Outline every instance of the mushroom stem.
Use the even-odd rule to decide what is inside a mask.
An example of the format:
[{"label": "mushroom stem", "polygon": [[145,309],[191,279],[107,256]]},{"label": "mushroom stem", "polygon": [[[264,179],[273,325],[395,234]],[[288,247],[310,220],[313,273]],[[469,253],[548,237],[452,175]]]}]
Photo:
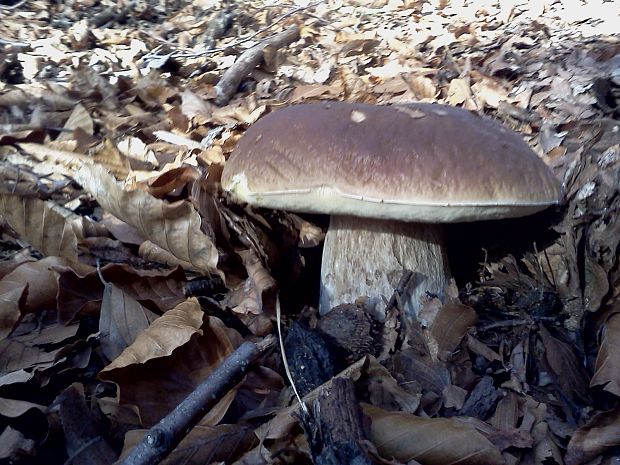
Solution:
[{"label": "mushroom stem", "polygon": [[323,315],[336,305],[353,302],[361,296],[366,296],[365,305],[370,312],[378,316],[384,315],[385,304],[383,298],[389,299],[405,270],[411,270],[420,278],[403,303],[406,318],[415,318],[421,306],[420,299],[428,292],[441,297],[449,279],[449,270],[441,226],[435,224],[417,223],[408,223],[391,220],[383,220],[346,216],[332,216],[324,244],[321,274],[320,311]]}]

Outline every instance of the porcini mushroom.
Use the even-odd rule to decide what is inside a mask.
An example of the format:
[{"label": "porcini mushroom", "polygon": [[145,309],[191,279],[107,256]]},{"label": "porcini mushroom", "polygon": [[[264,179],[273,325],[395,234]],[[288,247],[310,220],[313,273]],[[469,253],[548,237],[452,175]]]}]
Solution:
[{"label": "porcini mushroom", "polygon": [[420,308],[420,297],[428,292],[441,296],[450,276],[440,223],[473,221],[515,217],[532,214],[558,202],[562,190],[552,172],[519,135],[496,122],[459,108],[436,104],[414,103],[401,106],[384,106],[338,102],[325,102],[316,104],[299,104],[274,111],[261,119],[247,130],[225,166],[221,185],[239,200],[256,206],[293,211],[329,214],[331,219],[325,240],[321,274],[320,312],[324,313],[340,303],[352,302],[361,296],[367,296],[366,305],[379,314],[383,306],[382,295],[389,299],[404,270],[416,271],[424,278],[404,304],[410,318]]}]

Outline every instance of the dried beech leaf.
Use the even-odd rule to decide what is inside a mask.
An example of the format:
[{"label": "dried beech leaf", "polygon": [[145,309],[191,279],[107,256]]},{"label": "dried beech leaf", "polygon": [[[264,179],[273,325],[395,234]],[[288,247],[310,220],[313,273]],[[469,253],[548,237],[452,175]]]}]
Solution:
[{"label": "dried beech leaf", "polygon": [[101,271],[106,281],[113,283],[125,293],[142,304],[159,309],[162,313],[172,308],[186,300],[183,288],[183,283],[186,279],[185,274],[181,268],[173,270],[136,270],[125,264],[109,264],[102,268]]},{"label": "dried beech leaf", "polygon": [[[92,136],[94,133],[94,123],[87,109],[79,102],[74,108],[64,126],[65,129],[74,130],[78,128],[82,129],[85,133]],[[72,132],[61,132],[55,141],[65,141],[72,140],[74,136]]]},{"label": "dried beech leaf", "polygon": [[130,244],[139,245],[145,241],[144,237],[133,227],[129,225],[107,212],[105,212],[102,218],[101,223],[105,225],[106,229],[118,240],[126,244]]},{"label": "dried beech leaf", "polygon": [[125,191],[117,181],[100,165],[85,165],[75,174],[75,180],[91,193],[103,208],[128,224],[133,226],[148,239],[181,260],[206,273],[214,273],[224,277],[217,268],[218,252],[213,239],[201,231],[201,217],[188,202],[182,201],[170,203],[155,198],[142,190]]},{"label": "dried beech leaf", "polygon": [[248,274],[248,277],[244,283],[241,290],[242,301],[233,307],[233,311],[244,314],[250,313],[255,314],[259,314],[263,312],[263,298],[266,292],[274,288],[276,283],[274,279],[263,265],[253,250],[247,249],[238,253],[241,257]]},{"label": "dried beech leaf", "polygon": [[69,261],[60,257],[48,257],[35,262],[26,262],[9,273],[0,280],[0,340],[8,335],[23,314],[35,312],[39,310],[56,308],[56,298],[58,291],[57,275],[49,268],[56,266],[69,266]]},{"label": "dried beech leaf", "polygon": [[[122,154],[114,142],[108,139],[105,139],[103,144],[99,146],[97,150],[93,154],[93,158],[98,164],[97,166],[104,167],[112,173],[118,178],[125,178],[128,174],[130,170],[129,160]],[[92,166],[90,162],[81,166]]]},{"label": "dried beech leaf", "polygon": [[405,384],[401,386],[393,377],[387,369],[378,362],[375,358],[371,358],[367,370],[367,379],[369,398],[373,405],[386,409],[393,410],[398,410],[406,412],[413,413],[417,410],[420,404],[421,392],[413,392],[407,389],[411,386]]},{"label": "dried beech leaf", "polygon": [[583,397],[587,394],[587,381],[586,374],[581,368],[580,363],[573,351],[571,345],[552,336],[550,332],[541,324],[540,330],[540,334],[545,350],[545,357],[551,369],[556,375],[557,381],[565,396],[570,397],[577,395]]},{"label": "dried beech leaf", "polygon": [[18,338],[13,339],[6,339],[0,342],[0,374],[5,374],[14,371],[27,368],[31,369],[34,366],[41,369],[52,365],[59,350],[48,352],[36,347],[36,340],[34,345],[31,341],[25,341]]},{"label": "dried beech leaf", "polygon": [[567,447],[565,462],[568,465],[578,465],[583,464],[601,456],[608,448],[620,446],[620,408],[616,407],[613,411],[605,412],[595,414],[588,423],[575,431],[572,436]]},{"label": "dried beech leaf", "polygon": [[86,399],[83,386],[78,383],[74,383],[68,387],[55,399],[54,404],[58,413],[64,434],[66,451],[71,457],[71,461],[76,464],[105,465],[113,463],[117,456],[115,451],[109,444],[106,437],[102,434],[103,426],[101,416],[92,411]]},{"label": "dried beech leaf", "polygon": [[[100,378],[116,383],[119,387],[121,404],[131,404],[138,407],[142,421],[145,426],[151,426],[175,407],[216,367],[242,342],[241,338],[237,332],[228,328],[217,318],[205,316],[194,298],[168,312],[153,323],[150,328],[142,332],[133,344],[114,362],[100,373]],[[213,425],[219,422],[236,396],[236,389],[219,401],[201,421],[200,425]],[[155,338],[165,345],[161,351]],[[175,337],[175,333],[182,333],[182,337]],[[139,353],[139,359],[134,355]]]},{"label": "dried beech leaf", "polygon": [[102,370],[102,373],[108,372],[132,365],[144,363],[151,359],[168,356],[177,348],[186,343],[195,334],[200,334],[200,328],[202,324],[203,312],[196,298],[191,298],[180,304],[157,319],[145,330],[139,334],[132,344],[128,347],[110,364]]},{"label": "dried beech leaf", "polygon": [[363,411],[371,420],[370,439],[384,458],[394,458],[402,462],[415,460],[426,465],[447,465],[451,464],[468,465],[496,465],[505,463],[500,452],[493,444],[474,428],[453,419],[441,418],[425,418],[399,412],[388,412],[370,405],[363,405]]},{"label": "dried beech leaf", "polygon": [[610,315],[603,326],[600,345],[595,366],[595,371],[590,381],[590,387],[601,386],[606,391],[610,392],[616,396],[620,396],[620,360],[618,356],[618,347],[620,347],[620,313],[616,312]]},{"label": "dried beech leaf", "polygon": [[33,198],[24,198],[0,193],[0,213],[21,237],[35,248],[47,256],[59,256],[75,262],[78,260],[78,241],[82,236],[83,218],[71,212],[51,201],[44,201]]},{"label": "dried beech leaf", "polygon": [[26,143],[22,143],[18,145],[23,151],[41,163],[46,163],[55,168],[52,172],[70,176],[85,163],[89,163],[93,160],[86,155],[80,154],[65,150],[53,149],[44,144]]},{"label": "dried beech leaf", "polygon": [[101,344],[103,352],[109,360],[113,360],[122,353],[125,348],[132,344],[140,332],[148,328],[151,323],[157,319],[157,315],[144,307],[135,299],[113,284],[107,283],[104,290],[101,309],[99,329],[101,333]]},{"label": "dried beech leaf", "polygon": [[182,267],[188,271],[201,272],[201,270],[192,264],[184,260],[180,259],[167,250],[164,249],[149,240],[144,240],[140,245],[138,251],[139,256],[145,260],[157,262],[173,267]]},{"label": "dried beech leaf", "polygon": [[32,409],[37,409],[43,411],[45,410],[45,407],[40,405],[25,401],[5,398],[0,398],[0,415],[11,418],[15,418],[19,417],[23,415],[27,412]]},{"label": "dried beech leaf", "polygon": [[0,459],[8,459],[14,456],[23,456],[24,453],[35,456],[35,441],[26,437],[19,431],[8,426],[7,426],[0,436]]},{"label": "dried beech leaf", "polygon": [[9,279],[0,281],[0,340],[5,339],[11,332],[21,317],[22,313],[20,309],[24,306],[27,294],[28,283],[18,283],[12,282],[9,274]]},{"label": "dried beech leaf", "polygon": [[58,275],[58,294],[57,298],[58,320],[65,323],[73,320],[82,315],[98,316],[99,312],[103,289],[103,285],[99,276],[96,270],[88,272],[83,270],[79,270],[72,267],[55,267],[55,270]]},{"label": "dried beech leaf", "polygon": [[446,302],[442,306],[432,323],[427,334],[428,341],[432,355],[439,360],[448,360],[452,353],[460,343],[469,328],[475,325],[478,319],[476,313],[473,308],[458,302]]}]

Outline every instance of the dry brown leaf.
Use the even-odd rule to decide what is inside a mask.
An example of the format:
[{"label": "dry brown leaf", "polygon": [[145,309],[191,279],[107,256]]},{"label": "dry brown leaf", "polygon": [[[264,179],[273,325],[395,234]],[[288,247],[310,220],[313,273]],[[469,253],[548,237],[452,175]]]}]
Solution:
[{"label": "dry brown leaf", "polygon": [[392,376],[387,369],[383,366],[374,358],[370,358],[370,362],[366,371],[366,376],[365,381],[368,385],[367,389],[369,394],[369,399],[372,404],[381,408],[392,411],[400,411],[413,413],[419,408],[422,392],[412,392],[411,386],[407,384],[400,385]]},{"label": "dry brown leaf", "polygon": [[182,267],[186,270],[198,273],[203,272],[201,270],[190,263],[180,259],[167,250],[163,249],[149,240],[144,240],[140,245],[138,252],[139,256],[145,260],[166,264],[171,267]]},{"label": "dry brown leaf", "polygon": [[545,358],[556,377],[557,381],[565,396],[569,397],[585,397],[587,394],[588,383],[587,382],[587,374],[582,369],[579,361],[574,352],[572,345],[555,338],[551,334],[545,327],[541,325],[539,333],[543,343],[545,352]]},{"label": "dry brown leaf", "polygon": [[104,418],[92,411],[86,399],[83,386],[78,383],[73,383],[62,392],[55,400],[54,405],[60,420],[65,440],[65,449],[72,458],[72,462],[78,465],[108,465],[116,459],[117,455],[115,451],[108,442],[106,436],[102,434]]},{"label": "dry brown leaf", "polygon": [[336,98],[342,95],[344,90],[340,85],[319,85],[312,84],[308,85],[296,86],[288,100],[292,103],[302,102],[306,100],[310,100],[322,98]]},{"label": "dry brown leaf", "polygon": [[12,332],[22,315],[21,311],[27,296],[28,283],[23,283],[19,284],[2,280],[0,283],[0,340],[4,339]]},{"label": "dry brown leaf", "polygon": [[449,104],[454,106],[463,104],[464,107],[469,109],[472,102],[473,95],[469,83],[469,79],[459,78],[451,79],[446,99]]},{"label": "dry brown leaf", "polygon": [[208,120],[212,114],[215,106],[207,101],[201,98],[190,90],[186,90],[181,93],[182,103],[180,108],[183,114],[190,120],[198,116],[204,121]]},{"label": "dry brown leaf", "polygon": [[148,180],[148,192],[152,195],[158,198],[162,198],[168,195],[174,195],[175,191],[179,190],[200,178],[201,174],[195,167],[189,166],[183,166],[168,170],[155,177]]},{"label": "dry brown leaf", "polygon": [[620,396],[620,360],[617,355],[618,347],[620,347],[620,313],[616,312],[610,315],[606,320],[601,330],[601,336],[599,350],[595,365],[595,371],[590,381],[590,387],[599,386],[616,396]]},{"label": "dry brown leaf", "polygon": [[83,315],[98,316],[100,307],[103,289],[103,285],[96,270],[88,272],[70,267],[56,267],[55,270],[58,275],[58,294],[57,298],[58,318],[60,322],[67,323]]},{"label": "dry brown leaf", "polygon": [[188,202],[182,201],[170,203],[155,198],[142,190],[127,191],[102,167],[98,165],[84,165],[74,177],[84,188],[90,192],[105,210],[134,227],[148,239],[177,258],[203,272],[217,274],[224,278],[222,274],[217,268],[218,252],[213,239],[201,231],[201,217]]},{"label": "dry brown leaf", "polygon": [[53,365],[56,356],[60,349],[47,352],[37,347],[36,346],[36,339],[34,341],[21,337],[6,339],[0,342],[0,374],[6,374],[13,371],[35,367],[39,370]]},{"label": "dry brown leaf", "polygon": [[102,374],[137,364],[143,364],[152,359],[169,356],[175,349],[187,343],[194,334],[201,334],[200,327],[202,326],[203,312],[196,298],[190,298],[185,302],[178,305],[154,321],[146,330],[142,331],[129,347],[124,350],[121,354],[102,370]]},{"label": "dry brown leaf", "polygon": [[[242,342],[238,333],[228,328],[217,318],[205,316],[194,298],[168,312],[153,323],[150,328],[142,332],[133,344],[114,362],[100,373],[100,378],[116,383],[119,387],[121,404],[133,404],[138,407],[142,421],[145,426],[151,426],[175,407],[216,367]],[[213,425],[219,423],[235,396],[236,389],[231,394],[222,399],[201,421],[201,425]],[[165,347],[159,348],[154,338],[158,338]]]},{"label": "dry brown leaf", "polygon": [[83,234],[84,219],[51,201],[44,201],[33,198],[24,198],[0,193],[0,213],[17,233],[26,241],[45,255],[63,257],[74,262],[78,262],[78,243]]},{"label": "dry brown leaf", "polygon": [[105,212],[101,220],[101,222],[112,235],[121,242],[128,244],[140,245],[146,239],[136,229],[107,212]]},{"label": "dry brown leaf", "polygon": [[63,127],[72,131],[61,132],[55,141],[68,141],[74,139],[73,130],[79,128],[87,134],[92,136],[94,133],[94,123],[90,115],[84,106],[79,102],[74,108],[69,118]]},{"label": "dry brown leaf", "polygon": [[295,214],[289,214],[294,226],[299,232],[299,248],[308,248],[317,246],[318,244],[322,242],[325,236],[323,229]]},{"label": "dry brown leaf", "polygon": [[108,170],[118,179],[125,179],[130,172],[130,165],[129,161],[121,152],[113,141],[106,138],[100,146],[94,151],[90,161],[94,161]]},{"label": "dry brown leaf", "polygon": [[92,158],[85,155],[65,150],[53,149],[44,144],[31,143],[25,142],[18,145],[23,151],[41,163],[46,163],[56,168],[49,172],[60,173],[66,176],[70,176],[81,167],[83,163],[88,163],[92,161]]},{"label": "dry brown leaf", "polygon": [[437,97],[438,91],[435,84],[432,79],[424,76],[412,76],[410,77],[406,77],[404,78],[409,85],[418,100],[423,101],[426,99],[429,101]]},{"label": "dry brown leaf", "polygon": [[250,313],[255,314],[260,314],[264,311],[263,306],[266,293],[272,290],[277,283],[262,264],[259,258],[254,251],[250,249],[246,249],[238,252],[248,273],[248,277],[239,291],[241,301],[235,305],[232,301],[229,305],[234,305],[232,309],[234,312],[244,314]]},{"label": "dry brown leaf", "polygon": [[16,458],[31,455],[35,455],[35,441],[26,437],[19,431],[9,426],[7,426],[0,436],[0,459]]},{"label": "dry brown leaf", "polygon": [[139,137],[127,137],[117,142],[117,148],[122,155],[132,161],[136,161],[143,165],[148,165],[149,164],[155,167],[159,167],[159,163],[155,155]]},{"label": "dry brown leaf", "polygon": [[427,337],[432,356],[439,360],[447,361],[460,343],[462,339],[470,328],[475,325],[478,319],[477,315],[473,308],[458,302],[446,302],[442,306],[438,313],[432,322],[427,333]]},{"label": "dry brown leaf", "polygon": [[125,293],[149,308],[154,308],[162,313],[174,307],[185,300],[183,285],[186,279],[185,274],[181,268],[170,271],[166,270],[136,270],[125,264],[109,264],[102,268],[101,272],[105,280],[113,283]]},{"label": "dry brown leaf", "polygon": [[21,250],[17,251],[13,254],[7,254],[0,263],[0,279],[2,278],[15,269],[25,263],[30,262],[37,261],[32,255],[28,249],[29,248],[22,248]]},{"label": "dry brown leaf", "polygon": [[472,85],[471,89],[481,105],[485,105],[492,108],[498,108],[501,102],[508,100],[508,91],[498,80],[487,77],[482,77],[479,81]]},{"label": "dry brown leaf", "polygon": [[23,314],[56,308],[56,298],[58,291],[57,277],[50,267],[57,266],[69,266],[69,261],[60,257],[47,257],[38,261],[25,263],[15,269],[0,280],[0,329],[0,339],[5,339]]},{"label": "dry brown leaf", "polygon": [[614,410],[597,414],[585,425],[576,430],[573,434],[568,444],[565,459],[566,465],[580,465],[601,456],[608,448],[620,446],[620,408],[616,407]]},{"label": "dry brown leaf", "polygon": [[125,348],[132,344],[140,332],[148,328],[151,323],[157,319],[157,315],[144,307],[136,300],[115,285],[106,282],[102,301],[99,328],[101,335],[101,344],[103,352],[109,360],[113,360],[121,354]]},{"label": "dry brown leaf", "polygon": [[44,406],[25,401],[5,398],[0,398],[0,415],[11,418],[15,418],[19,417],[23,415],[32,409],[36,409],[42,411],[46,410]]},{"label": "dry brown leaf", "polygon": [[444,418],[424,418],[401,412],[388,412],[370,405],[363,405],[363,411],[371,420],[370,439],[383,457],[387,459],[394,458],[402,462],[415,460],[426,465],[447,465],[451,464],[492,465],[504,464],[504,460],[499,450],[477,430],[456,420]]}]

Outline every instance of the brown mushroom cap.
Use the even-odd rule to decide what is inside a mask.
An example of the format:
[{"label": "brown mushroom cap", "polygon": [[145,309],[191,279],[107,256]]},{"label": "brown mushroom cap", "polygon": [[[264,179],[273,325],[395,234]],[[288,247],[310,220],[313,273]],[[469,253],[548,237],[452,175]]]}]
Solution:
[{"label": "brown mushroom cap", "polygon": [[452,222],[525,216],[557,203],[561,194],[559,183],[547,166],[516,133],[492,120],[459,108],[436,104],[415,103],[404,106],[384,106],[337,102],[292,105],[270,113],[249,128],[226,164],[222,176],[222,186],[241,200],[254,205],[284,210],[426,222]]}]

